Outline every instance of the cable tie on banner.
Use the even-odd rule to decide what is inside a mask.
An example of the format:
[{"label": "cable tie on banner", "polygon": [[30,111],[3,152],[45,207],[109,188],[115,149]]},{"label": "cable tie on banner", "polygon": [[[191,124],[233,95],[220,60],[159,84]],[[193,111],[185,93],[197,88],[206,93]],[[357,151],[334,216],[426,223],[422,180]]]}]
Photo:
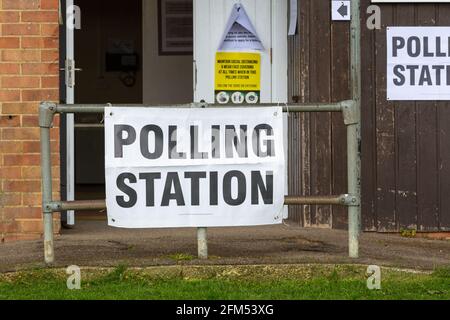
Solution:
[{"label": "cable tie on banner", "polygon": [[[103,124],[105,119],[105,114],[103,114],[103,117],[101,121],[100,120],[100,124]],[[106,106],[109,107],[113,107],[112,103],[106,103]],[[112,116],[112,113],[111,114]]]}]

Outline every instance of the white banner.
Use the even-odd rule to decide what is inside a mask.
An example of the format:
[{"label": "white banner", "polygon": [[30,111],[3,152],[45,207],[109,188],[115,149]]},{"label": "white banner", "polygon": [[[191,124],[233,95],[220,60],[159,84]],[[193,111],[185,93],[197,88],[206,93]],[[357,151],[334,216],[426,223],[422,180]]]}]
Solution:
[{"label": "white banner", "polygon": [[277,107],[262,108],[185,109],[163,108],[112,108],[105,108],[106,194],[108,221],[110,226],[128,228],[196,227],[240,226],[282,224],[285,183],[285,166],[283,144],[283,128],[282,109]]},{"label": "white banner", "polygon": [[387,27],[387,100],[450,100],[450,27]]}]

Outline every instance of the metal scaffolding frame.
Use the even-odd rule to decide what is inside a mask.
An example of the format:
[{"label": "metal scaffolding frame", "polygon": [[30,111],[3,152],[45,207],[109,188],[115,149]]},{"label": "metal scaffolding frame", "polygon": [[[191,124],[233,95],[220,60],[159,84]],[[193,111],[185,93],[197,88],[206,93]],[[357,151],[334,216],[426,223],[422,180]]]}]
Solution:
[{"label": "metal scaffolding frame", "polygon": [[[324,104],[281,104],[284,112],[342,112],[347,131],[347,161],[348,193],[341,195],[317,196],[285,196],[285,205],[342,205],[348,207],[348,222],[349,254],[350,258],[359,258],[359,236],[361,229],[361,193],[360,189],[361,181],[360,133],[361,119],[360,115],[361,103],[361,56],[360,37],[361,33],[360,12],[360,1],[356,0],[352,2],[350,42],[351,60],[351,89],[352,99],[338,103]],[[103,113],[105,108],[112,105],[65,105],[48,102],[42,102],[39,109],[39,119],[41,146],[42,205],[44,221],[44,255],[46,264],[51,264],[55,261],[53,223],[53,213],[68,210],[83,210],[106,209],[106,200],[78,201],[54,201],[52,197],[52,185],[50,132],[55,114],[96,113]],[[200,259],[208,258],[207,243],[207,229],[199,227],[197,232],[198,242],[198,255]],[[193,103],[184,105],[148,106],[140,106],[147,108],[165,107],[192,108],[206,108],[243,107],[238,105],[233,106],[202,103]],[[272,107],[278,103],[257,104],[253,107]],[[119,107],[128,107],[123,105]]]}]

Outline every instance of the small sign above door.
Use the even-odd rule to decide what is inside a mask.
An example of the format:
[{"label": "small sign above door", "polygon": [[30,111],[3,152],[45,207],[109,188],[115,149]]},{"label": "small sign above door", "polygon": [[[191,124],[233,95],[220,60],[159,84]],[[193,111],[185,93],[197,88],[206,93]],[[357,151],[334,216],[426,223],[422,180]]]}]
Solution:
[{"label": "small sign above door", "polygon": [[347,21],[351,20],[351,13],[350,15],[351,9],[351,1],[344,1],[332,0],[331,3],[332,20],[335,21]]}]

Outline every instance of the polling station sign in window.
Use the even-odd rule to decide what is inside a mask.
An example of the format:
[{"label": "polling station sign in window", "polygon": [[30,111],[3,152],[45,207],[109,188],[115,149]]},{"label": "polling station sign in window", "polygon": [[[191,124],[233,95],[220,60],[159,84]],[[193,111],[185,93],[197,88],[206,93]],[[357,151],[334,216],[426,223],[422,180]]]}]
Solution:
[{"label": "polling station sign in window", "polygon": [[282,224],[285,180],[282,109],[277,107],[265,108],[204,109],[136,108],[105,108],[106,197],[109,226],[128,228],[190,227],[209,227]]},{"label": "polling station sign in window", "polygon": [[450,27],[387,27],[387,100],[450,100]]}]

